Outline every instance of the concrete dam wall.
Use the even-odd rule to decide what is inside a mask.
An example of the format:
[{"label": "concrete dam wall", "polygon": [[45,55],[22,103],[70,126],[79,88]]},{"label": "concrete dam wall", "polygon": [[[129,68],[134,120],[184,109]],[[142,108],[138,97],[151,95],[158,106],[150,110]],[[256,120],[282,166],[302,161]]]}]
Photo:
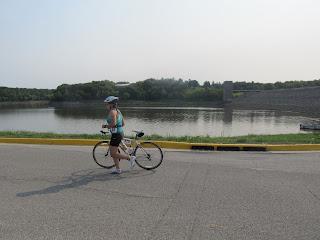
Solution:
[{"label": "concrete dam wall", "polygon": [[320,117],[320,87],[308,87],[306,88],[287,89],[275,90],[268,90],[257,92],[246,92],[241,96],[233,99],[233,101],[231,104],[234,108],[249,109],[281,110],[286,111],[292,111],[306,113],[313,116]]}]

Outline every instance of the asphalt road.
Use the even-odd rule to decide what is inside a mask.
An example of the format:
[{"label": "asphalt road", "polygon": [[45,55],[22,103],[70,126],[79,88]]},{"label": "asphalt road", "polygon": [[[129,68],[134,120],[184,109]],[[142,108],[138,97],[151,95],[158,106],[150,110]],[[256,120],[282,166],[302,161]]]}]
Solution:
[{"label": "asphalt road", "polygon": [[252,239],[256,240],[261,239],[320,239],[320,153],[272,153],[190,152],[166,151],[164,162],[156,171],[146,171],[136,167],[131,171],[126,170],[127,166],[123,164],[124,173],[119,176],[110,175],[107,170],[99,168],[92,159],[90,147],[42,146],[38,145],[12,145],[0,144],[0,239],[139,239]]}]

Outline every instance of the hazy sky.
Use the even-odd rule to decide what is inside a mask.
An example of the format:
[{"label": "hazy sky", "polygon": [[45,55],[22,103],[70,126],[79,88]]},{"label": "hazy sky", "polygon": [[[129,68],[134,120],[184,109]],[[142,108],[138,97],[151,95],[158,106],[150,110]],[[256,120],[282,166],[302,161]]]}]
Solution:
[{"label": "hazy sky", "polygon": [[314,0],[100,0],[0,0],[0,86],[21,87],[54,88],[63,83],[76,83],[107,79],[115,81],[126,81],[133,82],[150,78],[172,77],[197,80],[201,83],[205,81],[222,81],[226,80],[270,82],[292,80],[311,80],[320,78],[320,0]]}]

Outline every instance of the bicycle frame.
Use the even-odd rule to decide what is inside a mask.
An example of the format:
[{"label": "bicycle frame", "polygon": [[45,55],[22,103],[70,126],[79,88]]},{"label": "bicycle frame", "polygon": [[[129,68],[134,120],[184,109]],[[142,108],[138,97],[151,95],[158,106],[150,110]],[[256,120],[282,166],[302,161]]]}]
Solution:
[{"label": "bicycle frame", "polygon": [[[136,139],[124,138],[123,138],[120,143],[119,146],[126,154],[131,155],[138,144]],[[131,149],[130,153],[129,150],[129,149]],[[128,146],[126,145],[128,144]],[[127,141],[127,144],[126,143]]]},{"label": "bicycle frame", "polygon": [[[138,146],[142,149],[144,153],[148,155],[147,153],[141,145],[139,141],[137,139],[123,138],[120,143],[119,146],[126,154],[131,155],[134,153],[134,149]],[[128,144],[129,146],[126,145]],[[128,151],[131,150],[130,152]]]},{"label": "bicycle frame", "polygon": [[[139,146],[144,153],[149,157],[149,155],[145,150],[140,143],[137,138],[138,138],[136,134],[136,137],[131,139],[132,138],[123,138],[120,143],[119,146],[120,149],[125,153],[131,156],[134,152],[135,149]],[[100,131],[101,133],[105,135],[108,132]],[[131,149],[131,151],[130,152],[127,150]],[[126,145],[128,144],[129,146]],[[134,132],[136,132],[135,130]]]},{"label": "bicycle frame", "polygon": [[[162,163],[163,157],[163,153],[160,147],[156,144],[151,141],[142,141],[144,140],[139,141],[138,138],[142,137],[145,134],[141,131],[133,131],[137,135],[133,138],[123,138],[120,142],[118,149],[119,153],[123,152],[125,154],[132,156],[138,155],[136,159],[137,165],[142,168],[147,170],[151,170],[156,168]],[[95,144],[93,151],[93,157],[95,162],[100,166],[106,168],[110,168],[114,167],[114,165],[109,154],[110,150],[109,146],[110,142],[109,140],[103,140]],[[100,131],[104,136],[108,132]],[[149,147],[152,150],[149,153]],[[145,161],[149,159],[150,163]],[[152,156],[156,156],[155,158]]]}]

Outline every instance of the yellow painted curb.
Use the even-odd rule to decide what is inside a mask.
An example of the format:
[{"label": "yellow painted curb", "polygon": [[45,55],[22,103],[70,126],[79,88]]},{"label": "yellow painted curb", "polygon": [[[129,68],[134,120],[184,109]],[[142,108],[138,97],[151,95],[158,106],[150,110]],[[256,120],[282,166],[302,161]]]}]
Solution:
[{"label": "yellow painted curb", "polygon": [[[320,150],[320,144],[285,144],[281,145],[263,144],[223,144],[201,143],[189,143],[183,142],[161,141],[151,141],[157,144],[162,148],[177,149],[192,149],[197,150],[220,151],[315,151]],[[98,139],[59,139],[37,138],[0,138],[0,143],[9,143],[32,144],[59,145],[67,145],[90,146],[94,146],[98,142],[102,140]]]},{"label": "yellow painted curb", "polygon": [[54,145],[74,145],[87,146],[91,146],[95,145],[98,141],[102,141],[101,140],[89,139],[58,139],[38,138],[0,138],[0,143],[9,143],[28,144],[35,144]]},{"label": "yellow painted curb", "polygon": [[289,144],[285,145],[266,145],[267,151],[315,151],[320,150],[320,144],[294,144],[290,145]]}]

